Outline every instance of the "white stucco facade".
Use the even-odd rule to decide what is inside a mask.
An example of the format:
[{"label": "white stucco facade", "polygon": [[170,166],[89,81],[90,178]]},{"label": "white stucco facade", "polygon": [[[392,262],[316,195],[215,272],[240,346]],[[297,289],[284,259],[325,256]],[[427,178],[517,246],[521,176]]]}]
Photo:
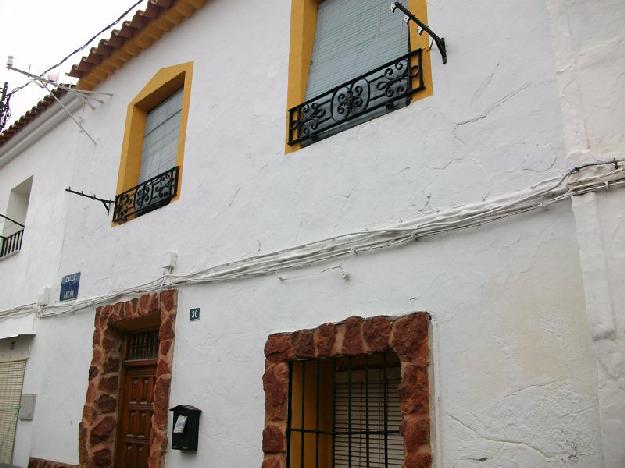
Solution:
[{"label": "white stucco facade", "polygon": [[[0,333],[23,316],[38,315],[22,392],[38,394],[34,420],[18,422],[13,464],[26,467],[29,456],[78,464],[78,429],[88,381],[95,306],[45,311],[58,302],[61,276],[81,271],[79,299],[104,297],[161,278],[170,251],[178,256],[173,274],[182,276],[223,264],[341,235],[410,220],[434,211],[501,197],[559,175],[577,164],[625,157],[625,58],[623,54],[625,3],[615,0],[607,2],[548,0],[477,2],[431,0],[428,4],[429,24],[448,41],[449,62],[446,66],[432,49],[434,95],[288,155],[284,155],[290,2],[283,0],[210,2],[110,77],[95,90],[114,94],[95,109],[79,108],[74,112],[98,143],[95,147],[68,118],[29,141],[37,121],[15,138],[27,143],[0,148],[0,213],[7,206],[10,189],[33,176],[22,251],[0,261]],[[625,467],[625,401],[622,388],[625,371],[623,264],[625,192],[616,188],[608,192],[592,193],[482,226],[429,237],[410,244],[254,278],[180,286],[170,404],[192,404],[202,409],[199,450],[192,455],[169,450],[165,462],[172,467],[259,467],[262,460],[261,434],[264,423],[263,346],[270,333],[308,328],[352,316],[396,315],[425,310],[432,316],[434,461],[436,467]],[[193,76],[180,199],[115,228],[101,204],[65,193],[67,186],[111,199],[115,193],[127,105],[160,68],[192,61]],[[189,322],[189,308],[201,308],[201,320]],[[53,119],[54,108],[39,120]]]}]

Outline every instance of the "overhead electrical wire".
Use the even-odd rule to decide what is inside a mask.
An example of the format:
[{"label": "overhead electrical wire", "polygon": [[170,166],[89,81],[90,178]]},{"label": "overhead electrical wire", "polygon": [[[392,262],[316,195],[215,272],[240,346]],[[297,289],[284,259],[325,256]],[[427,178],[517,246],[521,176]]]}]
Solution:
[{"label": "overhead electrical wire", "polygon": [[614,187],[625,186],[625,159],[615,159],[610,161],[597,161],[572,168],[560,176],[545,180],[525,190],[482,201],[445,210],[436,210],[401,224],[350,233],[269,253],[215,266],[184,275],[166,274],[152,281],[105,295],[78,300],[68,304],[56,304],[41,306],[31,304],[0,312],[0,319],[37,312],[42,318],[76,312],[112,302],[121,298],[154,292],[167,288],[177,288],[189,285],[222,282],[277,274],[286,270],[308,267],[342,258],[405,245],[426,237],[483,225],[511,216],[548,207],[553,204],[577,196]]},{"label": "overhead electrical wire", "polygon": [[[117,25],[122,20],[135,8],[145,0],[138,0],[129,7],[112,22],[107,25],[89,39],[82,45],[75,49],[53,65],[49,67],[39,75],[42,76],[66,62],[70,58],[90,45],[97,37]],[[25,83],[13,89],[9,92],[9,96],[13,96],[12,95],[28,86],[32,81],[31,79]]]},{"label": "overhead electrical wire", "polygon": [[[112,22],[107,25],[95,34],[86,42],[65,56],[59,61],[42,72],[39,76],[42,80],[33,79],[29,80],[21,85],[14,88],[10,92],[3,91],[0,103],[0,132],[3,132],[5,126],[9,120],[11,115],[10,108],[10,103],[11,99],[16,93],[30,85],[34,81],[38,81],[40,85],[46,81],[43,77],[45,74],[65,63],[68,59],[86,48],[98,37],[102,34],[118,24],[123,19],[144,0],[137,0]],[[45,84],[43,87],[50,92],[50,95],[54,97],[57,102],[61,103]],[[83,129],[82,129],[89,137],[95,144],[95,140]],[[10,64],[13,57],[9,57]]]}]

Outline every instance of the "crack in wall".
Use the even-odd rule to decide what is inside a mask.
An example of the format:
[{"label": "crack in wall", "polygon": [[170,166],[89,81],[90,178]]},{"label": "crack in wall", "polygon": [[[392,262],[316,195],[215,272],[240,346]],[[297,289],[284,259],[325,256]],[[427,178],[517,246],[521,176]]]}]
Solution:
[{"label": "crack in wall", "polygon": [[[527,449],[537,454],[547,461],[561,461],[560,455],[561,456],[565,454],[550,454],[538,447],[526,442],[505,438],[493,437],[485,434],[470,426],[459,418],[451,414],[447,413],[446,416],[453,421],[465,429],[471,432],[477,436],[483,441],[519,447]],[[478,461],[485,461],[489,459],[489,457],[480,457]]]},{"label": "crack in wall", "polygon": [[461,121],[456,123],[456,128],[462,126],[474,123],[481,120],[488,118],[489,114],[493,111],[500,107],[508,101],[522,92],[527,89],[530,85],[530,83],[526,82],[518,89],[507,94],[492,104],[481,114],[473,118],[467,120]]}]

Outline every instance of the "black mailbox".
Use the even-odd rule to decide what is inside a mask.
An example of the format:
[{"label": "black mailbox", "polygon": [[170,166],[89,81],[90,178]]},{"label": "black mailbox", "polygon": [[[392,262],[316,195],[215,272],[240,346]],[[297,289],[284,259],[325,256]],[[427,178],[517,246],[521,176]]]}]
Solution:
[{"label": "black mailbox", "polygon": [[173,413],[172,445],[172,449],[186,451],[197,451],[199,427],[199,421],[201,410],[191,405],[179,405],[170,409]]}]

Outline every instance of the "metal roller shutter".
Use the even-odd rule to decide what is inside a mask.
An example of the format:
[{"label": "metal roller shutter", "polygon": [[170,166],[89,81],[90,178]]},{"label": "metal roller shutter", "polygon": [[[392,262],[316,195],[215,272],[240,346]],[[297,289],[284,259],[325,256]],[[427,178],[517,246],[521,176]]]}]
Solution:
[{"label": "metal roller shutter", "polygon": [[18,414],[22,389],[26,360],[15,360],[17,361],[0,362],[0,463],[11,463]]},{"label": "metal roller shutter", "polygon": [[[404,459],[403,438],[399,432],[402,417],[398,390],[401,379],[400,367],[387,368],[387,376],[382,369],[370,369],[367,377],[364,370],[355,370],[349,378],[346,372],[338,372],[336,378],[336,431],[345,432],[351,427],[352,435],[337,435],[335,442],[335,468],[361,467],[374,468],[402,468]],[[348,383],[348,377],[351,383],[351,392]]]},{"label": "metal roller shutter", "polygon": [[176,166],[181,116],[183,91],[181,89],[162,102],[147,114],[140,173],[139,184],[149,179],[169,170]]},{"label": "metal roller shutter", "polygon": [[409,52],[408,29],[404,22],[396,15],[391,14],[389,10],[390,0],[325,0],[318,5],[316,35],[309,76],[306,99],[310,99],[330,89]]}]

